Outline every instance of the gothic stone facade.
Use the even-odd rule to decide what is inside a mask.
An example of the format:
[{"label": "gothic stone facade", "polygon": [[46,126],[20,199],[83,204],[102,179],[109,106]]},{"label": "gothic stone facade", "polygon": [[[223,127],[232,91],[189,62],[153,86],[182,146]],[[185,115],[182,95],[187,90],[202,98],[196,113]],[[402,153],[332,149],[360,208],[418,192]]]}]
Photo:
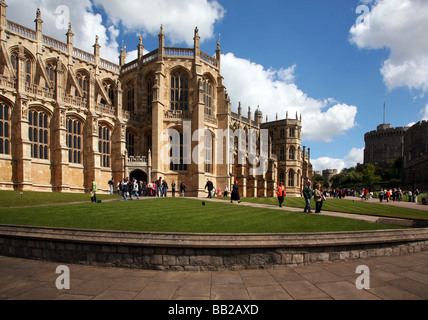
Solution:
[{"label": "gothic stone facade", "polygon": [[[73,32],[70,24],[65,43],[43,35],[43,22],[41,12],[37,11],[34,31],[8,20],[6,16],[7,4],[2,0],[0,4],[1,15],[0,44],[0,189],[72,192],[84,192],[89,190],[93,178],[98,182],[100,191],[108,191],[107,181],[113,176],[117,182],[125,177],[134,177],[143,181],[155,180],[162,176],[170,185],[173,180],[178,184],[182,181],[187,185],[187,195],[204,196],[207,178],[223,190],[235,180],[239,181],[242,196],[273,196],[278,179],[284,180],[290,194],[300,196],[302,185],[312,172],[308,153],[301,150],[301,121],[297,119],[262,123],[259,110],[255,115],[255,120],[231,112],[231,105],[221,74],[221,51],[218,43],[214,57],[199,50],[200,39],[196,28],[193,49],[165,47],[165,37],[161,27],[158,49],[144,55],[142,38],[138,45],[138,59],[125,64],[126,52],[122,49],[118,65],[100,58],[100,46],[96,37],[93,54],[73,47]],[[239,129],[267,129],[271,138],[268,164],[265,174],[249,177],[249,164],[229,163],[227,156],[237,157],[238,149],[226,138],[223,144],[216,135],[217,129]],[[192,150],[203,144],[202,156],[207,161],[186,163],[183,159],[185,141],[189,141]],[[177,162],[172,163],[163,162],[165,146],[170,150],[179,149]],[[206,132],[196,141],[191,140],[184,127],[186,123],[190,124],[190,133],[202,129]],[[174,129],[179,135],[175,138],[162,136],[167,129]],[[218,161],[218,151],[224,156]]]}]

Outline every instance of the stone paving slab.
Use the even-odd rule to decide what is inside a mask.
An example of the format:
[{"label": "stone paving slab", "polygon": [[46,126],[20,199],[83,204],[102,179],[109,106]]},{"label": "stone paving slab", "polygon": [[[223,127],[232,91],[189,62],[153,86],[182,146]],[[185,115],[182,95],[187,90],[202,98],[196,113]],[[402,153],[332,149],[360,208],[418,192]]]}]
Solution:
[{"label": "stone paving slab", "polygon": [[[223,271],[203,272],[172,272],[110,268],[102,268],[78,265],[69,265],[71,289],[67,290],[57,290],[55,283],[59,274],[55,273],[58,263],[36,261],[0,256],[0,299],[9,300],[161,300],[165,301],[182,300],[228,300],[232,301],[247,300],[399,300],[428,300],[428,251],[399,256],[368,258],[354,261],[264,270]],[[357,289],[355,283],[360,274],[355,273],[358,265],[368,266],[370,273],[370,288],[361,290]]]}]

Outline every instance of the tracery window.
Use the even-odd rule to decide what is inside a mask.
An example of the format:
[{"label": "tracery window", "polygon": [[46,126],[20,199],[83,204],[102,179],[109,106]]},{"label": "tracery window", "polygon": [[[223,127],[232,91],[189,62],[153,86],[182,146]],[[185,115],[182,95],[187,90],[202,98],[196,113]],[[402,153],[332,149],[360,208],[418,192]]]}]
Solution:
[{"label": "tracery window", "polygon": [[126,137],[126,146],[128,153],[129,156],[135,156],[135,137],[133,133],[129,131],[128,130]]},{"label": "tracery window", "polygon": [[[82,97],[82,98],[86,98],[88,97],[89,87],[89,80],[87,75],[82,73],[79,73],[76,75],[77,81],[82,91],[83,96]],[[79,96],[78,92],[76,89],[75,95],[78,96]]]},{"label": "tracery window", "polygon": [[152,105],[154,94],[153,96],[154,78],[153,76],[147,78],[147,108],[148,114],[152,114]]},{"label": "tracery window", "polygon": [[189,103],[189,82],[188,78],[184,72],[180,71],[171,74],[171,110],[178,110],[187,111]]},{"label": "tracery window", "polygon": [[83,145],[82,147],[83,135],[82,124],[79,120],[73,119],[67,119],[67,146],[69,149],[69,155],[68,159],[69,163],[80,164],[82,163],[82,155]]},{"label": "tracery window", "polygon": [[289,172],[288,177],[288,185],[289,187],[293,187],[294,185],[294,178],[295,174],[294,170],[291,169]]},{"label": "tracery window", "polygon": [[[46,67],[46,71],[49,79],[52,84],[52,85],[54,89],[56,85],[55,80],[55,68],[56,68],[54,64],[52,63],[48,63]],[[47,80],[45,86],[47,89],[49,86]]]},{"label": "tracery window", "polygon": [[49,152],[49,118],[47,114],[42,111],[36,111],[34,110],[29,112],[29,117],[28,115],[29,123],[29,139],[31,143],[31,157],[35,159],[40,159],[49,160],[48,150]]},{"label": "tracery window", "polygon": [[213,112],[212,111],[212,101],[213,91],[213,87],[211,83],[208,79],[207,79],[203,81],[204,98],[205,110],[205,114],[209,116],[211,116]]},{"label": "tracery window", "polygon": [[184,160],[184,155],[186,155],[188,151],[185,143],[184,142],[186,138],[186,136],[182,133],[180,133],[180,134],[176,136],[176,135],[170,137],[170,147],[171,145],[170,154],[170,160],[171,158],[170,169],[172,171],[186,171],[187,169],[187,165]]},{"label": "tracery window", "polygon": [[292,147],[290,147],[289,152],[289,160],[295,160],[295,149]]},{"label": "tracery window", "polygon": [[205,172],[208,173],[212,173],[213,157],[213,138],[211,134],[208,130],[205,130],[204,142],[205,160]]},{"label": "tracery window", "polygon": [[10,117],[10,107],[4,103],[0,103],[0,154],[6,155],[10,155],[10,124],[11,126]]},{"label": "tracery window", "polygon": [[133,112],[135,107],[135,93],[134,86],[132,85],[128,85],[126,91],[126,110],[130,112]]},{"label": "tracery window", "polygon": [[110,157],[111,159],[110,150],[111,138],[110,129],[106,126],[100,125],[99,128],[99,151],[101,155],[101,167],[108,168],[110,167]]}]

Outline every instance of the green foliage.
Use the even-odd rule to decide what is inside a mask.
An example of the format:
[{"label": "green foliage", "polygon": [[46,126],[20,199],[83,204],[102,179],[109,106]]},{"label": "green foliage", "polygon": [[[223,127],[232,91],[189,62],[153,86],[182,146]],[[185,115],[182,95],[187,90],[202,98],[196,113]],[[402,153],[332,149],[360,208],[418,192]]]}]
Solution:
[{"label": "green foliage", "polygon": [[325,180],[323,176],[318,174],[316,174],[312,176],[313,186],[315,186],[319,184],[324,188],[329,188],[329,183],[326,181]]},{"label": "green foliage", "polygon": [[401,176],[402,174],[403,159],[401,158],[394,161],[390,161],[381,167],[370,164],[361,164],[355,167],[352,167],[348,169],[344,169],[332,178],[332,188],[354,188],[358,189],[362,187],[377,189],[381,186],[388,187],[395,187],[402,184]]}]

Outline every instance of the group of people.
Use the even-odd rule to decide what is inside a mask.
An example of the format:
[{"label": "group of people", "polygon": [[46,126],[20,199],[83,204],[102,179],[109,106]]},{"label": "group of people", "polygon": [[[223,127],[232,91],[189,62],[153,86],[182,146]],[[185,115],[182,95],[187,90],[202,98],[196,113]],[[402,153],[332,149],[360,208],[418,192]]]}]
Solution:
[{"label": "group of people", "polygon": [[[311,199],[314,198],[315,202],[315,213],[321,213],[322,206],[324,201],[325,201],[327,196],[326,191],[322,191],[321,184],[317,184],[315,189],[312,189],[312,181],[308,180],[307,184],[303,189],[303,196],[305,200],[305,207],[303,212],[308,213],[312,213],[311,204]],[[282,207],[283,202],[286,195],[286,190],[283,182],[280,182],[277,188],[277,196],[279,204],[279,207]]]},{"label": "group of people", "polygon": [[[211,198],[217,195],[219,197],[225,197],[225,198],[229,196],[229,190],[227,186],[226,186],[224,190],[222,191],[221,187],[218,187],[218,189],[215,188],[212,181],[208,179],[204,189],[208,191],[208,198]],[[240,198],[238,182],[236,181],[235,181],[231,188],[232,190],[230,195],[231,197],[231,203],[233,203],[233,201],[238,201],[239,204],[241,202]]]},{"label": "group of people", "polygon": [[316,189],[312,189],[312,181],[308,180],[307,184],[306,185],[303,189],[303,196],[305,200],[305,207],[303,212],[308,213],[312,213],[311,204],[311,200],[313,196],[315,203],[315,213],[321,213],[321,211],[323,203],[326,199],[326,191],[322,192],[321,184],[317,184],[315,188]]},{"label": "group of people", "polygon": [[[158,180],[149,182],[141,181],[137,181],[135,177],[131,179],[127,177],[122,180],[118,182],[116,186],[118,195],[123,196],[124,200],[128,200],[128,196],[132,201],[136,196],[137,200],[141,197],[167,197],[169,186],[167,182],[161,176]],[[171,191],[172,197],[176,197],[176,192],[178,190],[183,198],[186,190],[186,186],[184,181],[180,182],[179,191],[175,182],[174,180],[171,184]],[[115,181],[113,177],[108,183],[110,187],[110,194],[114,194],[114,189]]]},{"label": "group of people", "polygon": [[[382,202],[385,200],[388,202],[391,200],[394,201],[401,201],[403,200],[403,196],[404,194],[400,187],[392,189],[387,189],[381,188],[378,195],[379,201]],[[419,189],[413,189],[413,188],[407,192],[408,198],[408,202],[412,202],[417,203],[417,198],[420,193]],[[366,189],[363,193],[362,198],[366,198],[364,199],[367,200],[367,191]],[[373,192],[369,192],[370,198],[371,200],[373,197]]]},{"label": "group of people", "polygon": [[[118,195],[123,196],[124,200],[137,198],[137,200],[141,197],[167,197],[169,190],[169,185],[161,176],[158,180],[147,183],[143,181],[137,181],[135,177],[131,179],[127,177],[116,183],[114,178],[108,181],[108,184],[110,188],[110,194],[114,194],[114,186],[116,185]],[[212,182],[208,179],[205,189],[208,189],[208,198],[211,198],[217,195],[219,197],[229,197],[229,188],[226,186],[223,192],[220,187],[216,190]],[[179,192],[181,197],[184,197],[187,187],[183,180],[178,187],[174,180],[171,184],[171,196],[175,197],[177,192]],[[235,200],[240,203],[239,187],[236,180],[232,187],[231,198],[231,203]],[[96,189],[97,189],[95,180],[93,179],[91,191],[91,201],[96,202]]]}]

